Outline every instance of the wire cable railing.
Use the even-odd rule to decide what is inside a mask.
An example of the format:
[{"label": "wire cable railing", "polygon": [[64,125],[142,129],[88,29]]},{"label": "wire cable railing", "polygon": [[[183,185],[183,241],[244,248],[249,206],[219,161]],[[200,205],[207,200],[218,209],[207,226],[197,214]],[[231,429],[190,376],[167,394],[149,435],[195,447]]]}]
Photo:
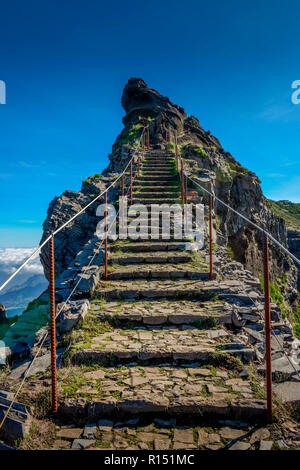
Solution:
[{"label": "wire cable railing", "polygon": [[[49,331],[47,331],[36,346],[38,347],[33,357],[24,373],[22,380],[17,390],[14,395],[8,408],[0,424],[0,431],[7,418],[18,396],[22,389],[32,367],[34,363],[39,355],[46,340],[49,334]],[[76,291],[82,279],[79,275],[78,281],[72,289],[69,295],[55,315],[56,320],[64,310]],[[92,263],[95,258],[99,253],[104,243],[104,239],[103,239],[87,265],[84,267],[91,267]],[[120,209],[119,209],[109,227],[106,236],[108,237],[119,215]],[[130,190],[130,186],[127,190],[126,197]],[[135,178],[137,174],[133,177]]]},{"label": "wire cable railing", "polygon": [[[124,176],[130,165],[130,184],[127,190],[126,197],[130,191],[132,196],[132,185],[139,171],[136,171],[133,177],[132,166],[135,158],[135,154],[129,161],[122,172],[109,186],[82,209],[56,230],[50,235],[46,239],[6,281],[1,285],[0,290],[4,288],[29,262],[47,243],[51,244],[54,240],[54,236],[66,227],[70,223],[74,220],[96,201],[105,195],[105,211],[104,215],[105,223],[105,236],[89,261],[85,268],[90,267],[93,261],[100,251],[105,243],[105,278],[107,275],[107,239],[115,223],[119,216],[120,207],[108,228],[107,223],[107,192],[121,179],[123,188],[124,180]],[[52,411],[57,412],[57,394],[56,371],[56,333],[55,322],[58,317],[63,311],[76,291],[82,279],[81,275],[77,281],[67,298],[60,307],[56,313],[55,308],[54,268],[52,265],[48,271],[52,271],[52,287],[51,284],[51,275],[49,288],[50,292],[50,320],[51,342],[52,396]],[[36,345],[37,349],[33,357],[23,375],[21,382],[13,396],[0,424],[0,430],[1,430],[21,391],[33,365],[39,355],[46,340],[49,334],[47,330]],[[145,128],[144,126],[139,142],[145,152]],[[148,150],[149,148],[149,127],[148,129]],[[140,154],[138,157],[138,166],[140,163]],[[53,296],[51,299],[51,289],[53,292]],[[51,247],[53,251],[54,243]],[[54,262],[54,254],[52,250],[53,258]]]}]

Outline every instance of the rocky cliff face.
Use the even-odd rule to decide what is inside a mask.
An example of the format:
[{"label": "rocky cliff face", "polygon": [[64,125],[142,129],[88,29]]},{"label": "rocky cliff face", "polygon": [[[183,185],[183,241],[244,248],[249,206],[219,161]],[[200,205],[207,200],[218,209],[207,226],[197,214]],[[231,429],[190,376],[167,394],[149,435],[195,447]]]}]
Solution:
[{"label": "rocky cliff face", "polygon": [[[242,166],[229,153],[224,150],[216,137],[201,127],[197,119],[192,116],[188,117],[183,109],[147,86],[143,80],[131,78],[123,90],[122,104],[126,114],[123,119],[124,127],[114,144],[109,158],[110,162],[108,168],[100,175],[90,178],[84,183],[80,192],[67,191],[51,202],[44,226],[43,240],[56,228],[86,204],[109,184],[112,176],[118,174],[129,160],[141,134],[142,127],[149,124],[151,145],[156,149],[165,148],[167,131],[173,140],[175,130],[186,168],[195,179],[213,191],[213,193],[254,222],[267,230],[285,246],[287,242],[287,232],[284,220],[276,216],[262,193],[259,180],[255,174]],[[262,237],[242,219],[219,204],[215,204],[216,223],[218,230],[220,243],[230,246],[236,259],[241,262],[256,275],[260,275],[262,264]],[[56,237],[55,245],[57,274],[68,267],[80,249],[93,234],[96,226],[95,208],[91,207],[89,211],[83,214]],[[285,297],[292,305],[297,297],[296,285],[297,279],[295,266],[276,248],[271,245],[271,272],[273,280],[287,274],[283,287]],[[47,276],[48,274],[48,255],[45,249],[40,256]],[[112,200],[116,197],[116,192],[109,195]]]}]

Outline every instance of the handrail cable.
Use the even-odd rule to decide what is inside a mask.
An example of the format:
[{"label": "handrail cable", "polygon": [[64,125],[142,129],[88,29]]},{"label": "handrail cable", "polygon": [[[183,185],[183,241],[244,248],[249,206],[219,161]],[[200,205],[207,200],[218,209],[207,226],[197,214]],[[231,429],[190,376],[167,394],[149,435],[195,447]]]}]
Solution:
[{"label": "handrail cable", "polygon": [[[204,191],[214,198],[229,209],[245,220],[263,233],[271,239],[278,246],[285,251],[285,253],[292,257],[293,260],[300,265],[300,261],[293,255],[275,239],[272,235],[244,216],[227,204],[220,199],[191,178],[187,174],[186,172],[183,172],[185,176]],[[283,347],[282,349],[288,361],[300,379],[300,374],[291,360],[291,358],[287,354]],[[271,333],[275,338],[277,342],[280,347],[282,346],[279,341],[275,333],[271,328]],[[256,306],[254,300],[249,296],[247,296],[252,302],[254,306]],[[262,316],[259,311],[259,317],[263,320]]]},{"label": "handrail cable", "polygon": [[[277,336],[272,328],[271,329],[271,333],[276,340],[277,344],[280,346],[280,350],[283,352],[287,359],[290,364],[299,378],[300,380],[300,374],[298,368],[297,370],[291,359],[288,355],[284,348],[283,349],[282,345],[277,337]],[[253,299],[248,295],[247,296],[252,302],[255,307],[256,307],[256,305]],[[258,311],[259,316],[261,320],[264,320],[261,313]]]}]

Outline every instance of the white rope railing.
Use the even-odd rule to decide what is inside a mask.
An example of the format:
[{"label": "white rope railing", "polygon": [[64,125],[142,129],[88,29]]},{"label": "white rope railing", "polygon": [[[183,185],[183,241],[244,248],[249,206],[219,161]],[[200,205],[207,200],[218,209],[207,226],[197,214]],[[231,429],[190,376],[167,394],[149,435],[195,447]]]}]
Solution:
[{"label": "white rope railing", "polygon": [[[120,179],[125,173],[132,161],[134,160],[135,156],[133,156],[127,164],[125,168],[121,174],[110,184],[110,186],[97,196],[78,212],[64,223],[64,224],[57,229],[43,241],[41,245],[35,249],[31,255],[19,266],[16,270],[5,282],[0,285],[0,291],[4,289],[9,282],[34,258],[50,240],[54,236],[56,235],[72,222],[80,215],[84,212],[93,204],[112,188]],[[145,131],[145,127],[139,140],[141,144],[141,140]]]}]

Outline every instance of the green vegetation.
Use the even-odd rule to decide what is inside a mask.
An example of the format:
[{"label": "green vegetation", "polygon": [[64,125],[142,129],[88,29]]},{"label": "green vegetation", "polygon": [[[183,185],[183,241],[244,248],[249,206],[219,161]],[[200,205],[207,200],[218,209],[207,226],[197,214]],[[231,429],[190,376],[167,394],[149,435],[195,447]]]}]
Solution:
[{"label": "green vegetation", "polygon": [[[78,324],[69,334],[65,336],[60,346],[68,346],[74,349],[79,348],[90,348],[92,338],[103,333],[113,331],[113,327],[107,322],[93,315],[92,311],[88,313],[85,319]],[[66,351],[65,358],[69,357],[70,351]]]},{"label": "green vegetation", "polygon": [[216,223],[218,228],[220,229],[221,225],[221,219],[216,213]]},{"label": "green vegetation", "polygon": [[101,179],[103,176],[102,175],[97,173],[97,174],[94,175],[87,178],[83,182],[84,185],[86,185],[90,184],[98,179]]},{"label": "green vegetation", "polygon": [[188,155],[188,153],[193,153],[199,155],[203,157],[208,157],[208,154],[201,145],[198,145],[190,142],[183,145],[182,145],[181,149],[183,157]]},{"label": "green vegetation", "polygon": [[294,323],[293,328],[295,336],[300,340],[300,306],[298,306],[298,310],[294,313]]},{"label": "green vegetation", "polygon": [[222,170],[221,168],[217,167],[215,171],[216,177],[216,179],[220,182],[231,182],[235,174],[231,173],[227,173]]},{"label": "green vegetation", "polygon": [[[270,295],[273,302],[281,309],[283,316],[283,318],[286,318],[288,309],[286,304],[282,293],[286,284],[288,280],[288,277],[286,273],[282,279],[278,278],[277,277],[275,283],[270,282]],[[262,290],[264,290],[264,278],[260,276],[260,281]]]},{"label": "green vegetation", "polygon": [[229,254],[232,259],[234,259],[234,253],[231,247],[229,246],[227,246],[227,249]]},{"label": "green vegetation", "polygon": [[198,147],[194,149],[194,151],[197,155],[198,154],[203,157],[208,157],[208,156],[207,152],[202,148],[204,147],[199,146]]},{"label": "green vegetation", "polygon": [[300,203],[293,203],[289,201],[281,200],[283,201],[276,201],[269,200],[271,207],[277,216],[282,217],[286,222],[288,229],[299,230],[300,228]]},{"label": "green vegetation", "polygon": [[258,375],[252,364],[248,366],[249,379],[251,388],[255,395],[258,399],[265,399],[266,397],[266,393],[265,389],[261,386],[258,376]]},{"label": "green vegetation", "polygon": [[236,175],[236,173],[243,173],[241,174],[247,175],[249,174],[249,170],[237,162],[228,162],[228,165],[232,174],[232,175]]},{"label": "green vegetation", "polygon": [[128,144],[126,145],[132,145],[140,138],[141,134],[141,128],[142,128],[141,124],[136,124],[135,126],[134,124],[130,130],[131,131],[125,132],[123,130],[122,135],[122,145]]},{"label": "green vegetation", "polygon": [[47,304],[48,303],[47,301],[43,301],[39,298],[37,298],[30,302],[29,303],[26,309],[23,313],[25,313],[35,309],[39,307]]}]

